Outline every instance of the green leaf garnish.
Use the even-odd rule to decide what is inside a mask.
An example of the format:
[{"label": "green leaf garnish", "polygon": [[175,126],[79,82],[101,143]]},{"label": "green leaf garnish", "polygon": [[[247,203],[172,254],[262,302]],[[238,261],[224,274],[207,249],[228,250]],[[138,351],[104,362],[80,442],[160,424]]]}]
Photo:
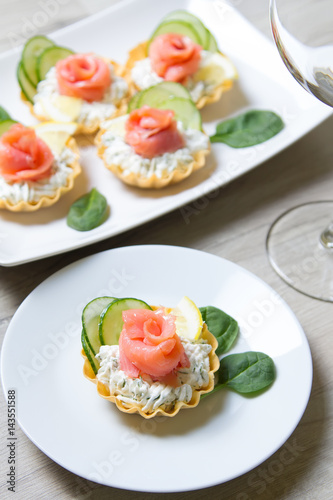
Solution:
[{"label": "green leaf garnish", "polygon": [[72,228],[79,231],[88,231],[97,227],[103,222],[107,211],[107,202],[105,197],[94,187],[91,191],[74,202],[70,208],[67,218],[67,225]]},{"label": "green leaf garnish", "polygon": [[[221,359],[219,369],[215,375],[215,388],[210,392],[201,396],[203,398],[223,388],[229,388],[241,394],[254,394],[270,386],[275,379],[275,366],[273,360],[267,355],[263,353],[250,351],[242,353],[228,355]],[[215,353],[219,356],[228,351],[234,343],[238,335],[239,329],[237,321],[223,311],[213,306],[200,307],[201,316],[207,325],[209,331],[214,335],[218,342],[218,346]]]},{"label": "green leaf garnish", "polygon": [[219,356],[229,350],[232,346],[237,337],[239,329],[237,321],[223,311],[213,306],[200,307],[200,311],[203,319],[206,323],[209,331],[215,336],[218,342],[218,346],[215,353]]},{"label": "green leaf garnish", "polygon": [[275,113],[271,111],[257,110],[251,110],[234,118],[219,123],[216,128],[216,134],[210,137],[211,142],[222,142],[234,148],[242,148],[256,145],[264,142],[271,138],[281,131],[284,127],[284,124],[281,118]]},{"label": "green leaf garnish", "polygon": [[0,122],[4,121],[11,120],[11,117],[10,116],[4,108],[0,106]]},{"label": "green leaf garnish", "polygon": [[276,374],[273,360],[267,355],[263,353],[250,351],[245,353],[232,354],[227,356],[221,360],[220,367],[217,373],[218,381],[213,390],[208,395],[222,388],[229,388],[241,394],[254,394],[268,387],[274,382]]}]

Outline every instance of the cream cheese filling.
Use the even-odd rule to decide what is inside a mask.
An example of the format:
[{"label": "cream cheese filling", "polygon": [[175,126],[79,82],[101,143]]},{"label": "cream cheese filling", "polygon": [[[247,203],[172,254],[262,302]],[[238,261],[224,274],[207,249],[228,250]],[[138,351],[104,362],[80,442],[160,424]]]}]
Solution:
[{"label": "cream cheese filling", "polygon": [[[220,79],[214,77],[214,69],[210,71],[211,75],[207,70],[207,76],[200,80],[197,79],[196,75],[200,76],[200,72],[207,68],[212,68],[216,67],[218,72],[222,75],[222,79],[233,79],[235,76],[235,70],[231,62],[226,57],[219,53],[202,50],[200,54],[201,58],[198,70],[192,77],[189,77],[185,85],[189,92],[194,102],[197,102],[202,96],[206,96],[212,94],[218,86],[222,83]],[[136,62],[131,72],[131,76],[133,81],[140,90],[158,84],[164,80],[153,71],[149,57]],[[220,73],[222,69],[224,74]]]},{"label": "cream cheese filling", "polygon": [[96,356],[100,362],[100,368],[97,374],[97,379],[109,387],[110,393],[116,396],[119,400],[128,405],[135,404],[140,406],[144,412],[150,413],[158,408],[162,408],[167,411],[173,408],[176,402],[181,401],[187,403],[191,400],[193,391],[206,387],[209,383],[209,375],[210,367],[209,354],[212,348],[211,345],[205,342],[192,342],[184,338],[180,338],[190,362],[190,368],[182,368],[177,372],[177,376],[180,383],[179,387],[174,387],[148,379],[138,378],[130,378],[125,372],[120,369],[119,356],[119,345],[105,346],[101,346],[99,353]]},{"label": "cream cheese filling", "polygon": [[68,179],[73,171],[71,166],[77,159],[77,154],[73,152],[70,148],[65,147],[59,155],[55,155],[52,167],[52,172],[50,177],[36,181],[27,181],[15,182],[7,181],[2,177],[0,175],[0,198],[6,200],[14,205],[22,201],[30,203],[33,202],[37,202],[43,197],[53,197],[59,188],[67,185]]},{"label": "cream cheese filling", "polygon": [[184,129],[182,122],[177,122],[177,128],[183,136],[185,141],[185,146],[172,153],[165,153],[150,159],[145,158],[135,153],[132,147],[126,143],[124,138],[125,132],[125,125],[128,115],[125,115],[103,123],[100,125],[105,131],[101,137],[101,143],[106,147],[103,157],[107,165],[119,165],[124,175],[134,174],[148,178],[154,174],[160,178],[176,170],[180,165],[185,166],[191,164],[193,161],[195,153],[200,151],[209,149],[209,139],[202,131],[191,129]]},{"label": "cream cheese filling", "polygon": [[[81,99],[71,98],[76,100],[74,115],[69,112],[67,121],[73,121],[89,127],[98,126],[100,122],[113,116],[120,102],[128,94],[128,86],[126,81],[115,74],[112,64],[109,65],[111,80],[111,84],[109,88],[105,93],[102,100],[97,102],[88,102]],[[66,109],[62,110],[57,110],[57,100],[60,96],[56,74],[56,68],[54,67],[49,70],[44,81],[39,82],[36,95],[34,97],[34,111],[36,115],[43,116],[48,113],[53,113],[50,110],[50,104],[55,107],[54,116],[49,116],[49,118],[58,121],[66,121]],[[57,111],[63,115],[63,119],[59,120]]]}]

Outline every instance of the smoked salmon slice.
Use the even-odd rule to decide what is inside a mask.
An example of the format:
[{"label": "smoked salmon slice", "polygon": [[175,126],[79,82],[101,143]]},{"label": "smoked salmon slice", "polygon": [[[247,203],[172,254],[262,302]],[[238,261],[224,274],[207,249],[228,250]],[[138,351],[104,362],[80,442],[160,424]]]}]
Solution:
[{"label": "smoked salmon slice", "polygon": [[166,153],[171,153],[185,146],[184,138],[177,128],[177,123],[174,117],[174,111],[151,108],[147,106],[142,106],[141,108],[133,110],[130,114],[125,126],[126,129],[125,140],[134,150],[137,154],[150,159],[156,156]]},{"label": "smoked salmon slice", "polygon": [[28,181],[36,181],[44,178],[50,175],[54,157],[48,145],[41,139],[37,137],[35,131],[20,124],[14,124],[10,129],[1,136],[0,143],[0,175],[6,179],[13,182]]},{"label": "smoked salmon slice", "polygon": [[161,308],[155,311],[144,309],[135,309],[124,311],[122,315],[124,323],[122,331],[119,339],[119,347],[120,365],[121,369],[131,377],[135,378],[142,374],[147,374],[155,380],[159,380],[172,385],[177,385],[176,370],[182,367],[189,367],[190,363],[180,339],[176,332],[175,319],[173,315],[165,313],[164,309]]},{"label": "smoked salmon slice", "polygon": [[149,46],[149,56],[152,68],[159,76],[168,81],[173,81],[181,83],[185,83],[186,79],[197,71],[200,63],[202,47],[194,42],[189,38],[175,33],[168,33],[157,36]]},{"label": "smoked salmon slice", "polygon": [[110,87],[111,83],[110,71],[107,63],[102,59],[90,54],[75,54],[57,62],[56,67],[56,75],[60,94],[63,95],[80,98],[89,102],[98,101],[102,100],[106,90]]}]

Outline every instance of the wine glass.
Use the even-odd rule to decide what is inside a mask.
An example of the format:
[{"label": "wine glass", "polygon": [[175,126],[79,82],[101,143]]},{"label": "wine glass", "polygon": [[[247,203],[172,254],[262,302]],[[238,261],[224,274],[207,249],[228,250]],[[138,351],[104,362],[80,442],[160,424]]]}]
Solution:
[{"label": "wine glass", "polygon": [[[296,206],[279,216],[272,225],[266,238],[266,246],[270,262],[275,270],[286,283],[305,295],[328,302],[333,302],[333,201],[322,200]],[[273,37],[279,52],[286,66],[294,78],[309,92],[326,104],[333,107],[333,0],[270,0],[270,18]]]}]

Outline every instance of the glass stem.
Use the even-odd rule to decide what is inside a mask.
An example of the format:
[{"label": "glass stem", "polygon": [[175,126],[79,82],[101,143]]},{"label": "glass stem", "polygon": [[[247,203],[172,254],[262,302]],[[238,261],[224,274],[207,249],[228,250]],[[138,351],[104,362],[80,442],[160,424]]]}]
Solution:
[{"label": "glass stem", "polygon": [[324,230],[321,234],[320,237],[320,241],[323,246],[327,249],[332,249],[333,247],[333,222],[331,222]]}]

